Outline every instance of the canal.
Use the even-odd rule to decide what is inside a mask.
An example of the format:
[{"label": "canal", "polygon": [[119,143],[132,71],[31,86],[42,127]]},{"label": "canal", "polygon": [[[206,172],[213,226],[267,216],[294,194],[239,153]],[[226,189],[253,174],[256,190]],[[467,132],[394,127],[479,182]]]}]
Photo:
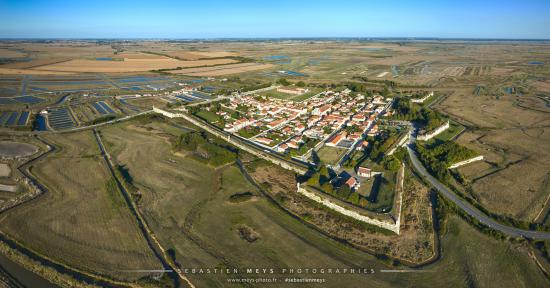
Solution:
[{"label": "canal", "polygon": [[53,288],[58,288],[58,286],[50,282],[44,278],[35,273],[28,270],[19,264],[13,261],[7,257],[0,253],[0,269],[2,270],[12,278],[16,280],[20,284],[24,287],[30,287]]}]

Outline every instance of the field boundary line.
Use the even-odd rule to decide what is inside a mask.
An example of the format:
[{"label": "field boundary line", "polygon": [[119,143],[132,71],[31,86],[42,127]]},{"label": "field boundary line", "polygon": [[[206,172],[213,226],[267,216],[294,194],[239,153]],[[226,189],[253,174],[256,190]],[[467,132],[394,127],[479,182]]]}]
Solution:
[{"label": "field boundary line", "polygon": [[[119,189],[126,201],[130,209],[135,216],[139,226],[141,229],[148,243],[161,262],[163,266],[167,266],[177,273],[179,278],[187,283],[190,288],[195,288],[191,281],[186,277],[176,264],[171,261],[166,252],[166,249],[161,244],[154,233],[148,225],[137,206],[121,181],[117,178],[111,158],[110,154],[106,150],[100,135],[94,127],[93,132],[96,139],[102,155],[105,160],[112,175],[116,182]],[[160,253],[155,249],[153,247],[151,241],[155,244]]]},{"label": "field boundary line", "polygon": [[[5,232],[0,230],[0,241],[11,249],[16,251],[25,257],[39,262],[43,265],[52,269],[57,273],[65,275],[79,281],[87,283],[94,283],[109,287],[134,287],[129,283],[125,283],[96,274],[92,272],[88,272],[53,259],[36,251],[13,238]],[[49,189],[36,178],[28,169],[32,164],[45,158],[54,152],[59,150],[56,146],[35,135],[37,139],[43,143],[48,147],[48,151],[41,154],[18,166],[17,169],[27,180],[31,186],[35,188],[35,193],[20,202],[0,211],[0,216],[5,216],[5,214],[11,210],[31,202],[39,200],[39,198],[49,192]],[[57,284],[57,282],[52,282],[49,277],[28,268],[25,264],[8,257],[12,261],[21,265],[24,269],[41,277],[52,283]]]}]

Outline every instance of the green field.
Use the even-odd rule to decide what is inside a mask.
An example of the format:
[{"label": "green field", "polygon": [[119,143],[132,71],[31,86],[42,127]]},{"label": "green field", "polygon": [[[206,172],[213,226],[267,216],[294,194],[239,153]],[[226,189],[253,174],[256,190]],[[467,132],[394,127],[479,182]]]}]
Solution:
[{"label": "green field", "polygon": [[442,141],[448,141],[454,138],[455,137],[465,129],[464,126],[461,125],[455,121],[450,120],[450,127],[435,137],[433,138]]},{"label": "green field", "polygon": [[36,201],[30,202],[4,215],[1,219],[2,231],[10,235],[30,248],[46,256],[76,268],[115,279],[134,281],[148,273],[122,273],[123,270],[158,269],[162,267],[148,246],[139,229],[136,221],[128,208],[108,171],[91,131],[59,135],[48,135],[47,139],[58,147],[60,151],[49,156],[37,164],[31,171],[50,191]]},{"label": "green field", "polygon": [[393,205],[395,190],[395,185],[396,177],[395,172],[385,171],[383,176],[376,176],[363,182],[357,192],[362,195],[368,195],[369,203],[364,207],[368,210],[379,211],[383,210],[386,211],[390,211]]},{"label": "green field", "polygon": [[430,106],[431,104],[435,102],[442,97],[443,97],[443,95],[436,93],[434,93],[434,96],[430,97],[421,104],[421,106],[426,107]]},{"label": "green field", "polygon": [[195,114],[197,116],[203,119],[209,123],[218,127],[223,128],[223,127],[219,121],[220,120],[220,116],[217,115],[213,112],[205,110],[201,110]]},{"label": "green field", "polygon": [[[449,231],[442,239],[443,257],[436,263],[423,268],[427,273],[380,273],[380,269],[401,269],[405,267],[392,267],[370,255],[325,237],[290,216],[267,200],[249,184],[235,165],[213,169],[185,157],[173,155],[161,124],[147,124],[148,130],[130,125],[109,127],[102,132],[115,159],[128,167],[134,183],[143,193],[141,206],[147,220],[165,247],[175,250],[177,262],[183,267],[361,267],[374,269],[375,273],[371,275],[347,274],[324,275],[326,287],[351,287],[363,282],[375,287],[409,286],[420,287],[509,287],[513,286],[542,287],[549,284],[533,262],[528,257],[523,247],[492,239],[480,233],[458,218],[452,216],[447,224]],[[243,275],[189,275],[195,286],[224,287],[228,278],[239,277]],[[251,243],[240,236],[238,228],[248,226],[259,238]],[[231,196],[248,192],[253,195],[249,200],[236,203],[230,200]]]},{"label": "green field", "polygon": [[347,148],[340,148],[332,147],[324,145],[317,153],[319,157],[324,163],[332,165],[336,164],[339,159],[347,152]]}]

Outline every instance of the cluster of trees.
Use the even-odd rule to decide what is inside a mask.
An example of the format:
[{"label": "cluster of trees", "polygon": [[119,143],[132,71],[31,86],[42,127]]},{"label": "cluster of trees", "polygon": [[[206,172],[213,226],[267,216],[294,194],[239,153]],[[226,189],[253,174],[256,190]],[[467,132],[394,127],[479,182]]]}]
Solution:
[{"label": "cluster of trees", "polygon": [[206,133],[202,132],[188,132],[190,133],[185,133],[179,136],[174,143],[174,150],[178,151],[181,150],[185,150],[193,153],[198,159],[202,160],[211,165],[218,166],[236,161],[237,154],[228,147],[222,145],[209,140]]},{"label": "cluster of trees", "polygon": [[450,141],[442,143],[434,141],[429,143],[426,145],[419,145],[418,150],[423,152],[431,157],[443,162],[448,165],[474,157],[479,155],[474,151],[458,144],[456,142]]},{"label": "cluster of trees", "polygon": [[448,169],[449,166],[455,163],[477,156],[476,152],[458,144],[452,141],[441,143],[433,141],[425,145],[417,145],[416,149],[420,155],[420,159],[432,174],[442,181],[447,182],[450,180],[451,175]]},{"label": "cluster of trees", "polygon": [[368,204],[368,200],[357,192],[351,190],[347,185],[343,184],[336,188],[333,185],[330,181],[334,176],[325,164],[320,166],[319,171],[316,172],[308,179],[307,184],[313,187],[318,187],[326,193],[344,201],[360,207],[364,207]]},{"label": "cluster of trees", "polygon": [[389,80],[370,79],[364,76],[354,76],[352,79],[358,80],[364,82],[368,82],[372,83],[383,84],[388,87],[395,88],[397,88],[398,85],[397,82]]},{"label": "cluster of trees", "polygon": [[376,137],[379,138],[380,136],[380,139],[376,139],[375,141],[372,141],[372,145],[370,145],[367,152],[369,153],[369,158],[373,161],[377,162],[377,163],[381,161],[384,155],[384,154],[397,139],[398,135],[394,133],[390,133],[392,134],[382,134]]},{"label": "cluster of trees", "polygon": [[391,129],[384,133],[380,133],[374,137],[368,137],[367,140],[369,143],[369,145],[365,152],[365,155],[368,155],[369,159],[377,163],[381,161],[384,157],[384,153],[389,149],[394,142],[398,140],[399,135],[396,129]]},{"label": "cluster of trees", "polygon": [[199,106],[191,106],[187,107],[187,109],[191,114],[195,114],[199,112],[202,108],[201,105],[197,105]]},{"label": "cluster of trees", "polygon": [[382,162],[382,164],[386,170],[394,171],[398,171],[401,166],[401,161],[393,155],[387,155],[385,156],[384,156],[381,162]]},{"label": "cluster of trees", "polygon": [[[209,114],[211,116],[205,117],[199,113],[207,106],[203,106],[205,105],[191,106],[187,107],[188,111],[192,114],[206,121],[219,127],[224,127],[226,122],[223,116],[214,113],[216,113],[223,110],[228,113],[229,113],[232,118],[237,119],[242,117],[240,110],[237,107],[237,111],[233,111],[222,107],[220,101],[215,103],[207,104],[210,105],[210,112],[215,114]],[[245,107],[247,106],[242,106]],[[203,111],[206,112],[208,111]]]},{"label": "cluster of trees", "polygon": [[303,137],[304,143],[301,144],[297,150],[290,150],[290,153],[287,154],[291,157],[305,154],[306,152],[315,146],[318,142],[317,140],[307,137]]},{"label": "cluster of trees", "polygon": [[278,79],[276,83],[284,86],[289,86],[291,84],[288,80],[284,78],[279,78],[281,79]]},{"label": "cluster of trees", "polygon": [[397,97],[394,102],[392,107],[395,112],[395,118],[401,120],[413,121],[418,122],[424,125],[427,130],[432,130],[442,125],[444,121],[443,117],[438,113],[430,109],[422,107],[416,103],[412,103],[408,97]]},{"label": "cluster of trees", "polygon": [[267,100],[267,98],[263,96],[259,95],[253,97],[256,101],[261,102],[266,102]]},{"label": "cluster of trees", "polygon": [[361,131],[361,130],[358,125],[354,125],[350,126],[347,126],[343,129],[348,133],[362,132]]},{"label": "cluster of trees", "polygon": [[243,112],[247,112],[249,109],[249,107],[243,104],[238,104],[236,108],[237,111]]},{"label": "cluster of trees", "polygon": [[246,86],[239,89],[242,92],[246,92],[261,89],[265,88],[270,87],[272,83],[268,82],[267,83],[263,83],[252,85]]},{"label": "cluster of trees", "polygon": [[308,85],[313,86],[314,86],[325,89],[329,88],[334,89],[335,89],[342,86],[341,84],[331,83],[326,83],[322,82],[324,83],[311,83]]},{"label": "cluster of trees", "polygon": [[354,157],[349,158],[345,165],[350,167],[354,167],[358,165],[363,162],[367,158],[379,164],[385,157],[385,153],[395,141],[397,141],[399,135],[398,135],[396,131],[390,131],[387,133],[381,133],[374,137],[369,137],[366,139],[369,143],[368,148],[364,151],[363,155],[358,160]]},{"label": "cluster of trees", "polygon": [[231,94],[232,90],[224,89],[220,89],[216,90],[213,94],[214,95],[226,95]]},{"label": "cluster of trees", "polygon": [[284,86],[288,86],[293,84],[298,87],[305,87],[308,85],[303,81],[299,81],[295,83],[293,83],[284,78],[281,78],[277,80],[276,83]]},{"label": "cluster of trees", "polygon": [[325,191],[327,192],[333,196],[351,204],[358,206],[363,208],[368,205],[368,200],[357,192],[353,191],[346,185],[342,185],[336,189],[332,189],[331,191]]},{"label": "cluster of trees", "polygon": [[534,244],[535,248],[536,248],[540,251],[542,255],[546,260],[550,262],[550,255],[549,251],[550,249],[548,246],[550,243],[548,243],[544,241],[536,241]]},{"label": "cluster of trees", "polygon": [[238,133],[241,136],[245,138],[249,138],[260,133],[261,131],[261,129],[255,126],[249,126],[239,130]]},{"label": "cluster of trees", "polygon": [[113,120],[116,118],[116,115],[104,115],[106,116],[102,116],[87,122],[86,125],[92,125]]},{"label": "cluster of trees", "polygon": [[369,98],[373,96],[373,94],[377,93],[385,97],[390,95],[391,93],[390,88],[388,88],[393,86],[389,83],[386,83],[382,90],[377,89],[377,90],[373,89],[365,84],[356,82],[349,82],[344,85],[353,92],[366,94]]},{"label": "cluster of trees", "polygon": [[405,161],[407,156],[407,152],[405,148],[404,147],[400,147],[392,154],[394,155],[385,155],[382,159],[381,163],[384,167],[387,170],[394,171],[398,171],[401,166],[401,163]]}]

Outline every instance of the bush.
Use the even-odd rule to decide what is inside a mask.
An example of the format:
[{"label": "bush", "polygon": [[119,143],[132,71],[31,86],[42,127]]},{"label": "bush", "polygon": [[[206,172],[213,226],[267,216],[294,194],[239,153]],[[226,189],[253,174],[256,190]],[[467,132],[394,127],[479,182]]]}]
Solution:
[{"label": "bush", "polygon": [[360,195],[358,194],[359,193],[353,192],[349,195],[348,199],[348,203],[349,202],[355,205],[359,205],[360,201]]},{"label": "bush", "polygon": [[290,82],[284,78],[281,78],[276,82],[281,85],[286,86],[290,85]]},{"label": "bush", "polygon": [[93,125],[108,121],[113,120],[116,118],[116,115],[106,115],[92,120],[87,123],[87,125]]},{"label": "bush", "polygon": [[174,150],[184,150],[192,152],[201,159],[205,160],[208,163],[217,166],[232,162],[236,160],[236,153],[212,141],[213,142],[208,141],[207,136],[204,132],[191,132],[180,135],[176,140],[174,144]]},{"label": "bush", "polygon": [[438,113],[430,109],[424,108],[417,104],[411,102],[409,98],[401,96],[403,97],[396,97],[392,107],[395,112],[394,118],[405,120],[418,122],[424,125],[426,130],[432,130],[438,127],[443,124],[444,120],[442,116]]},{"label": "bush", "polygon": [[395,157],[392,155],[388,156],[384,156],[384,157],[382,161],[383,165],[386,170],[394,171],[398,171],[401,166],[401,164],[399,160]]}]

